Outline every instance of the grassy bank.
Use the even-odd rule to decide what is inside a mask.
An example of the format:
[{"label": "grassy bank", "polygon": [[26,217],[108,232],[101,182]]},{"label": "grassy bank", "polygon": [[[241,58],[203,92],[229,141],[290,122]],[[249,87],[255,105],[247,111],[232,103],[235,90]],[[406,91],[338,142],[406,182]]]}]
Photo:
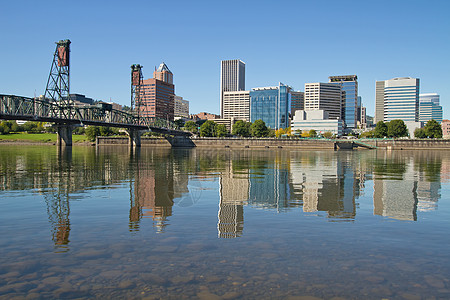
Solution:
[{"label": "grassy bank", "polygon": [[[0,141],[23,141],[40,143],[44,143],[46,142],[51,143],[55,143],[57,140],[57,133],[38,133],[34,134],[28,133],[12,133],[10,134],[0,135]],[[73,143],[89,142],[87,137],[84,135],[72,135],[72,139]]]}]

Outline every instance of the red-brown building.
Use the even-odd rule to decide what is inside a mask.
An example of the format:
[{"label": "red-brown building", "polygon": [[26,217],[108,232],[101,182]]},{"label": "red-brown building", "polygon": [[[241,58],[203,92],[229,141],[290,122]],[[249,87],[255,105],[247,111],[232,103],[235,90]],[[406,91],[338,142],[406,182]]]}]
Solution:
[{"label": "red-brown building", "polygon": [[200,113],[191,115],[189,116],[193,119],[204,120],[211,120],[220,119],[220,116],[218,115],[205,112],[200,112]]},{"label": "red-brown building", "polygon": [[143,80],[143,91],[141,95],[141,104],[140,106],[141,116],[146,117],[156,117],[172,121],[174,120],[174,96],[175,94],[173,80],[173,75],[166,65],[163,62],[154,73],[154,78]]},{"label": "red-brown building", "polygon": [[442,130],[443,138],[450,138],[450,120],[443,120],[441,124]]}]

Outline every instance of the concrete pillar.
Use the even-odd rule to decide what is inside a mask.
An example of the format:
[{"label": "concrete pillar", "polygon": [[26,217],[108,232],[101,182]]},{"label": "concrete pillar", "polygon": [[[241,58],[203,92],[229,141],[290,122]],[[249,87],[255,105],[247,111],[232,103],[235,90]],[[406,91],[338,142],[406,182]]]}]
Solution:
[{"label": "concrete pillar", "polygon": [[62,146],[68,147],[72,146],[72,133],[73,129],[72,125],[57,125],[57,145],[61,147]]},{"label": "concrete pillar", "polygon": [[129,143],[130,147],[141,147],[141,136],[143,131],[139,130],[129,129],[127,129],[127,132],[129,136]]}]

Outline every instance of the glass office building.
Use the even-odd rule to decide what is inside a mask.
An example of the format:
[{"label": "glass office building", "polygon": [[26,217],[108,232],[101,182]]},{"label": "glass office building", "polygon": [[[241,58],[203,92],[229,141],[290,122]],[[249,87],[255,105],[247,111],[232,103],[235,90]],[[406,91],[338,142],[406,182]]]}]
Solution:
[{"label": "glass office building", "polygon": [[443,113],[442,106],[439,105],[440,101],[440,96],[435,93],[431,93],[427,94],[419,94],[419,122],[426,122],[433,119],[439,123],[442,123],[443,117]]},{"label": "glass office building", "polygon": [[345,95],[343,101],[341,109],[342,109],[341,116],[344,121],[347,128],[357,128],[358,116],[358,112],[360,105],[358,107],[358,84],[356,75],[346,75],[342,76],[329,76],[329,83],[335,83],[340,85],[343,93]]},{"label": "glass office building", "polygon": [[274,129],[285,128],[289,127],[289,117],[290,95],[290,87],[279,82],[279,85],[275,87],[271,87],[255,88],[250,91],[250,115],[251,123],[259,119],[263,120],[267,127]]}]

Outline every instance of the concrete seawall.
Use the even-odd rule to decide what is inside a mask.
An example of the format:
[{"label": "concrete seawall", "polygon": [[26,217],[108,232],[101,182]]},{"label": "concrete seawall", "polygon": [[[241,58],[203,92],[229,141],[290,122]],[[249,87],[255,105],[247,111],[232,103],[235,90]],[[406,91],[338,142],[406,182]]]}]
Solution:
[{"label": "concrete seawall", "polygon": [[[371,139],[351,140],[301,139],[252,138],[192,138],[188,139],[184,138],[148,138],[142,137],[141,142],[143,147],[151,146],[154,147],[183,147],[236,148],[265,148],[276,149],[280,148],[297,149],[331,150],[342,149],[360,149],[364,148],[364,144],[367,146],[372,146],[377,149],[386,150],[450,150],[450,140],[434,139],[408,140],[375,140]],[[127,145],[129,141],[128,137],[97,137],[97,145]]]}]

